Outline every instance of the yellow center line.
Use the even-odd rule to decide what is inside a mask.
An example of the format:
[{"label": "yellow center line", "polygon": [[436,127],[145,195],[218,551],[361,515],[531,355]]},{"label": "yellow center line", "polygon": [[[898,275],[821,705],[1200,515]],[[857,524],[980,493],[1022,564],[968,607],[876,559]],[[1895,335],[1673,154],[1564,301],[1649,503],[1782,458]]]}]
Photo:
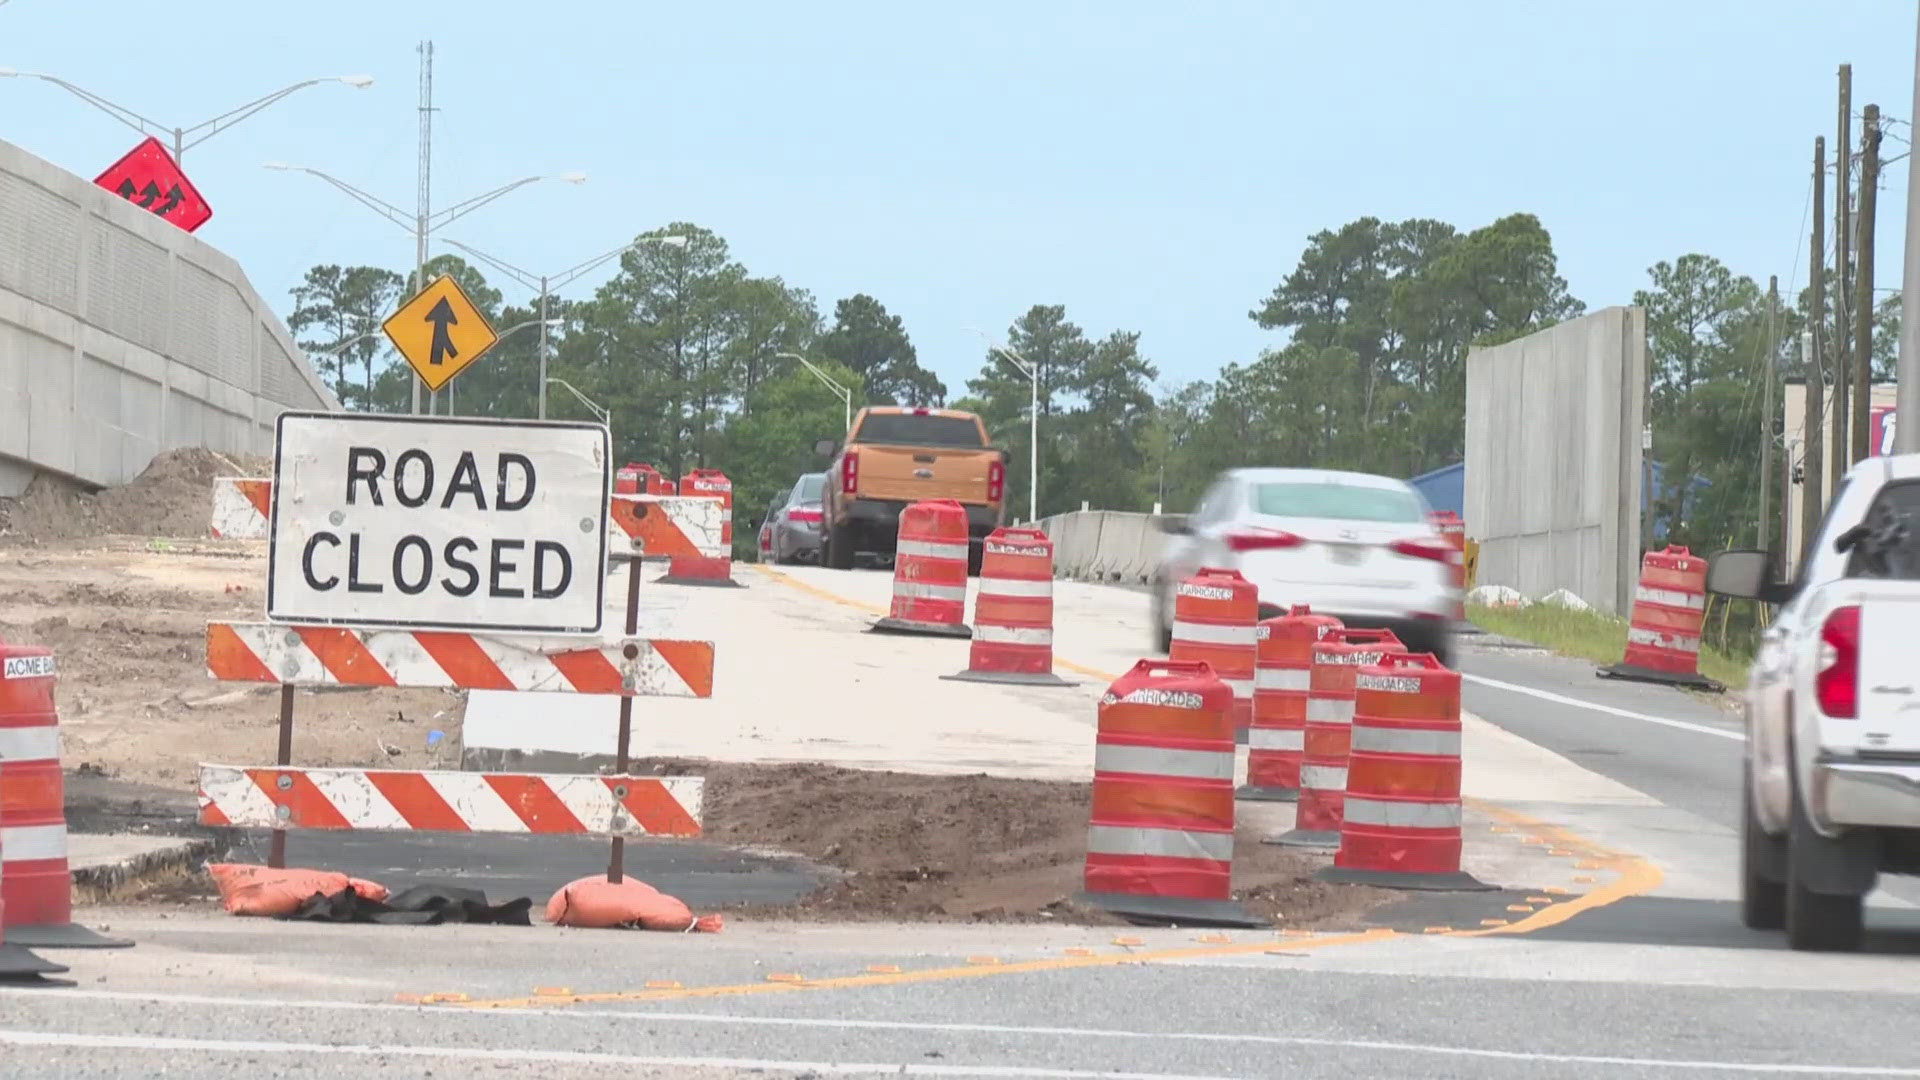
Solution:
[{"label": "yellow center line", "polygon": [[[530,997],[464,1002],[463,1007],[474,1009],[516,1008],[609,1002],[648,1001],[790,993],[814,990],[919,984],[930,982],[999,977],[1007,975],[1263,953],[1279,945],[1277,939],[1200,948],[1188,947],[1103,953],[1090,956],[1066,956],[991,965],[971,964],[897,973],[867,974],[785,983],[761,982],[668,990],[645,990],[576,994],[568,998]],[[1293,951],[1378,942],[1401,936],[1398,932],[1384,927],[1357,933],[1305,939],[1288,938],[1286,948]]]}]

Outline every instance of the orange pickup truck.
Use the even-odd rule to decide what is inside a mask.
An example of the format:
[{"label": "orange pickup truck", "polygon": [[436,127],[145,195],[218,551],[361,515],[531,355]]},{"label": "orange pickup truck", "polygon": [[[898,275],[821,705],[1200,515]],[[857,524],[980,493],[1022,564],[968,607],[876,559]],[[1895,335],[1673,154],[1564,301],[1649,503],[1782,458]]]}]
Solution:
[{"label": "orange pickup truck", "polygon": [[822,564],[835,569],[852,569],[856,551],[891,556],[895,551],[899,514],[911,502],[930,499],[952,499],[966,506],[970,537],[969,572],[978,573],[985,536],[1003,523],[1007,452],[992,446],[982,421],[970,412],[919,407],[873,406],[856,414],[844,444],[822,441],[816,450],[832,456],[822,500],[825,533]]}]

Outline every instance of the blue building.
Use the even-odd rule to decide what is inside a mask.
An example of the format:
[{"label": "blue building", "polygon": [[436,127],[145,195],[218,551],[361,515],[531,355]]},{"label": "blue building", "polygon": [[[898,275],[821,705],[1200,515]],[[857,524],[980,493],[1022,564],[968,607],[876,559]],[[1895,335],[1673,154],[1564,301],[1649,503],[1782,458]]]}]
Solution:
[{"label": "blue building", "polygon": [[[1455,463],[1412,478],[1407,482],[1420,491],[1435,511],[1450,511],[1464,518],[1464,463]],[[1649,462],[1650,482],[1643,490],[1642,513],[1647,514],[1651,496],[1663,499],[1669,494],[1664,484],[1662,467],[1658,461]],[[1669,523],[1663,515],[1652,522],[1652,534],[1655,543],[1665,543]],[[1711,483],[1703,477],[1695,476],[1692,482],[1694,496]],[[1467,531],[1470,536],[1474,535],[1474,523],[1468,520]]]}]

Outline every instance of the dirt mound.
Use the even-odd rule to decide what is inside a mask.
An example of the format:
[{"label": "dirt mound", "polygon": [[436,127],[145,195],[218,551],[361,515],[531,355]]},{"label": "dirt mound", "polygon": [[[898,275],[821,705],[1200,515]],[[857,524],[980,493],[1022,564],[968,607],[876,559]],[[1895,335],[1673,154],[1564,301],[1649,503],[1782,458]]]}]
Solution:
[{"label": "dirt mound", "polygon": [[182,448],[158,454],[137,478],[125,485],[87,493],[68,482],[41,473],[19,499],[0,499],[0,539],[29,542],[63,541],[113,535],[169,537],[206,537],[211,517],[212,479],[224,475],[266,475],[272,466],[267,458],[225,455],[201,448]]},{"label": "dirt mound", "polygon": [[[1114,923],[1120,920],[1070,901],[1082,884],[1091,787],[1083,783],[855,770],[819,764],[752,765],[660,759],[638,764],[635,771],[706,776],[705,835],[710,840],[794,851],[847,872],[847,876],[797,905],[746,909],[753,914],[839,921],[922,920]],[[1361,914],[1394,898],[1385,890],[1325,884],[1310,876],[1325,860],[1260,842],[1257,834],[1237,837],[1233,879],[1246,907],[1280,925],[1346,928],[1360,925]]]}]

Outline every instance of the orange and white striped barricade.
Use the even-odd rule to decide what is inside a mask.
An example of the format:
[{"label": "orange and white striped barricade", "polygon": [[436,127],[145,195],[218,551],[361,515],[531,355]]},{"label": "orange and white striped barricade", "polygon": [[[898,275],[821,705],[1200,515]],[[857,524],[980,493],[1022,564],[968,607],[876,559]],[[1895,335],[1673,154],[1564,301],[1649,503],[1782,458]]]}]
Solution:
[{"label": "orange and white striped barricade", "polygon": [[1237,739],[1245,741],[1251,721],[1257,651],[1258,588],[1232,569],[1202,568],[1176,585],[1169,657],[1176,660],[1205,661],[1234,694],[1232,714]]},{"label": "orange and white striped barricade", "polygon": [[667,575],[659,580],[663,584],[721,587],[745,587],[732,578],[733,487],[731,481],[718,469],[697,468],[681,478],[675,490],[680,498],[718,500],[720,527],[717,547],[710,553],[694,555],[671,556]]},{"label": "orange and white striped barricade", "polygon": [[285,767],[246,768],[202,762],[199,769],[200,824],[241,828],[469,832],[638,837],[691,837],[700,835],[704,780],[697,777],[647,777]]},{"label": "orange and white striped barricade", "polygon": [[712,642],[629,638],[583,643],[578,639],[483,635],[475,633],[213,621],[207,625],[207,667],[211,679],[301,686],[429,687],[635,696],[712,697],[714,651]]},{"label": "orange and white striped barricade", "polygon": [[216,477],[213,482],[210,534],[214,539],[267,539],[271,504],[271,479],[264,478]]},{"label": "orange and white striped barricade", "polygon": [[1004,527],[995,529],[985,540],[976,597],[968,670],[942,678],[968,681],[1063,686],[1072,684],[1053,673],[1052,631],[1053,621],[1053,543],[1039,528]]},{"label": "orange and white striped barricade", "polygon": [[721,518],[719,504],[711,498],[686,498],[675,496],[615,494],[609,505],[610,554],[617,559],[635,558],[651,561],[669,561],[682,558],[712,558],[720,555]]},{"label": "orange and white striped barricade", "polygon": [[1092,803],[1083,891],[1078,901],[1138,922],[1242,926],[1264,925],[1232,899],[1231,872],[1235,840],[1233,782],[1235,752],[1231,691],[1203,661],[1142,660],[1108,687],[1099,701]]},{"label": "orange and white striped barricade", "polygon": [[1444,667],[1432,654],[1389,654],[1357,670],[1351,745],[1338,852],[1333,865],[1317,875],[1327,881],[1421,890],[1492,890],[1461,869],[1462,840],[1460,674]]},{"label": "orange and white striped barricade", "polygon": [[1330,631],[1343,626],[1337,617],[1313,614],[1306,605],[1294,605],[1288,613],[1258,623],[1254,700],[1248,739],[1247,782],[1236,793],[1241,800],[1290,802],[1298,800],[1313,646]]},{"label": "orange and white striped barricade", "polygon": [[1264,842],[1290,846],[1330,849],[1337,848],[1345,794],[1357,671],[1363,666],[1378,663],[1384,655],[1406,652],[1404,647],[1390,630],[1342,628],[1329,630],[1313,647],[1306,703],[1299,796],[1294,829],[1265,838]]},{"label": "orange and white striped barricade", "polygon": [[49,649],[0,643],[0,861],[4,861],[0,892],[6,938],[15,944],[34,948],[126,946],[132,942],[104,937],[72,923],[72,894],[58,719],[55,701],[56,662]]},{"label": "orange and white striped barricade", "polygon": [[1628,639],[1622,662],[1598,670],[1599,676],[1678,685],[1720,692],[1724,686],[1698,673],[1698,656],[1705,611],[1707,560],[1693,555],[1687,547],[1670,545],[1661,551],[1649,551],[1644,557],[1629,621]]},{"label": "orange and white striped barricade", "polygon": [[969,547],[968,525],[965,508],[955,500],[929,500],[912,503],[900,513],[894,569],[890,614],[871,625],[872,632],[967,637],[973,634],[964,621]]}]

